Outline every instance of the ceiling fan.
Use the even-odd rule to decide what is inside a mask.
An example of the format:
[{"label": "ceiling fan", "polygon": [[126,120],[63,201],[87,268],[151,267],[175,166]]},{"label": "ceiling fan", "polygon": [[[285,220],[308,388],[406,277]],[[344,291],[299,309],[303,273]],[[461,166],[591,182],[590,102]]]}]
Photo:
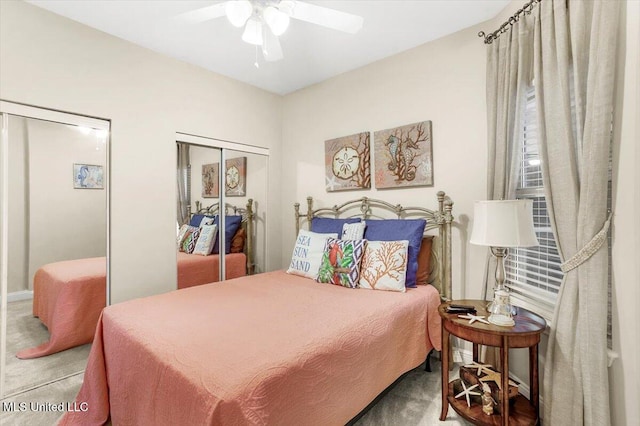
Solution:
[{"label": "ceiling fan", "polygon": [[[242,40],[250,44],[261,47],[265,61],[277,61],[283,59],[283,53],[278,37],[287,30],[291,18],[311,23],[332,29],[352,34],[356,33],[362,28],[363,18],[359,16],[313,4],[295,0],[228,0],[181,14],[180,18],[193,22],[202,22],[221,17],[225,15],[231,24],[239,28],[244,27]],[[257,60],[254,65],[258,66]]]}]

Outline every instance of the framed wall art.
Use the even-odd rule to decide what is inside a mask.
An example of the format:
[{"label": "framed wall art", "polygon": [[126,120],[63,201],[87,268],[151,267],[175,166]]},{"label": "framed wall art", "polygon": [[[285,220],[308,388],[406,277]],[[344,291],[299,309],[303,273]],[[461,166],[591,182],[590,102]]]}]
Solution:
[{"label": "framed wall art", "polygon": [[325,183],[327,192],[361,189],[366,189],[371,187],[370,165],[370,132],[362,132],[352,135],[338,138],[325,141]]},{"label": "framed wall art", "polygon": [[89,164],[73,163],[73,185],[74,189],[104,189],[104,174],[102,165],[91,165]]},{"label": "framed wall art", "polygon": [[209,164],[202,164],[202,198],[219,198],[219,163],[213,163]]},{"label": "framed wall art", "polygon": [[374,132],[375,168],[375,185],[377,189],[433,185],[432,133],[431,121],[425,121],[398,127]]},{"label": "framed wall art", "polygon": [[225,196],[246,196],[246,179],[247,157],[238,157],[225,160],[226,167],[225,184]]}]

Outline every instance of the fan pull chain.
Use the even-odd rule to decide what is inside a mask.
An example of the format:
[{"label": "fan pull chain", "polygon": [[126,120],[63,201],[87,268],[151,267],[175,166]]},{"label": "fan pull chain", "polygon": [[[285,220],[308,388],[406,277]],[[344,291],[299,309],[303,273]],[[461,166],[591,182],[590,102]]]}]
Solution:
[{"label": "fan pull chain", "polygon": [[255,59],[254,66],[258,69],[259,69],[258,56],[258,45],[256,45],[255,48]]}]

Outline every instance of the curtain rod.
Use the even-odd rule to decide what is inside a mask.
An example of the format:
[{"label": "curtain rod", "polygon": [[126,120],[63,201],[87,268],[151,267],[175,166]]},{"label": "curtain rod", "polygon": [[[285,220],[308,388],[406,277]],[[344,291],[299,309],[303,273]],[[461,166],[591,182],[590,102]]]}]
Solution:
[{"label": "curtain rod", "polygon": [[487,35],[484,31],[480,31],[478,34],[479,37],[484,37],[484,44],[490,44],[502,34],[510,30],[511,26],[518,22],[522,14],[530,14],[535,6],[543,0],[532,0],[527,3],[505,22],[499,27],[499,29]]}]

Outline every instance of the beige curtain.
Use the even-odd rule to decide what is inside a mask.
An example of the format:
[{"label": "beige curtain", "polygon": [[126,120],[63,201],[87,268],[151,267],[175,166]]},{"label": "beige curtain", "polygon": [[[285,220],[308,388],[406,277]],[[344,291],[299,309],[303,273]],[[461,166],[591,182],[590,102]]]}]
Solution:
[{"label": "beige curtain", "polygon": [[[526,101],[526,89],[531,83],[533,51],[533,17],[525,17],[514,24],[510,32],[504,34],[487,47],[487,100],[488,150],[487,200],[514,199],[519,173],[514,165],[519,163],[521,154],[520,144],[522,140],[524,112]],[[489,300],[493,299],[493,290],[495,283],[496,259],[488,252],[484,280],[483,299]],[[496,366],[499,365],[499,352],[497,348],[483,347],[481,357],[485,362]]]},{"label": "beige curtain", "polygon": [[189,145],[185,143],[177,143],[177,216],[177,220],[179,224],[189,223],[190,187],[190,164]]},{"label": "beige curtain", "polygon": [[[607,274],[608,263],[606,246],[602,246],[608,226],[606,206],[607,201],[608,161],[611,133],[616,52],[616,41],[620,1],[585,1],[545,0],[537,7],[534,52],[534,71],[543,175],[549,211],[560,254],[565,267],[574,269],[566,270],[554,314],[545,364],[544,389],[544,421],[546,425],[567,424],[610,425],[607,361]],[[575,97],[575,109],[571,107],[571,91]]]}]

